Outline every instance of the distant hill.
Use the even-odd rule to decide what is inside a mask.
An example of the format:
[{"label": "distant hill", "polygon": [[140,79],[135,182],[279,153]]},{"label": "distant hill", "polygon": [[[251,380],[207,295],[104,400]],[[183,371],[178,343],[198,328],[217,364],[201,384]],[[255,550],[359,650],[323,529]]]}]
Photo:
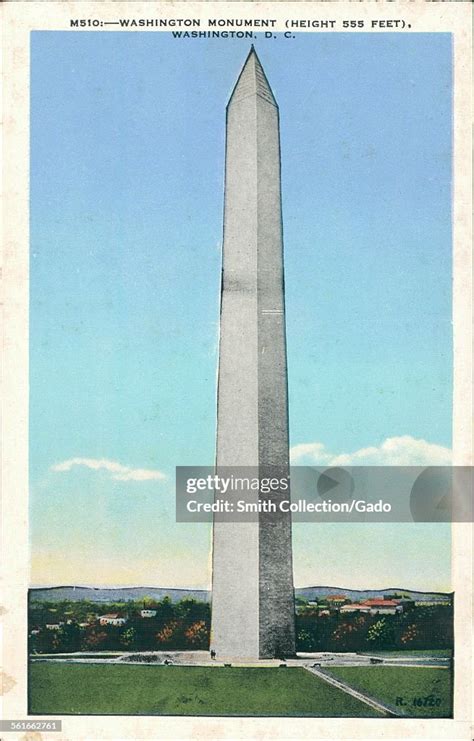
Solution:
[{"label": "distant hill", "polygon": [[364,600],[374,598],[386,594],[403,594],[409,596],[414,600],[444,598],[448,596],[452,596],[452,593],[416,591],[407,589],[400,587],[390,587],[378,590],[358,590],[327,586],[312,586],[314,587],[297,588],[295,591],[296,597],[300,597],[312,601],[324,598],[330,595],[342,595],[348,598],[352,601]]},{"label": "distant hill", "polygon": [[59,587],[31,588],[29,591],[30,599],[41,601],[55,601],[68,600],[72,601],[87,600],[95,602],[126,602],[132,600],[140,600],[147,596],[159,601],[167,597],[173,602],[177,602],[185,598],[193,599],[206,602],[210,600],[210,593],[206,590],[180,589],[149,587],[102,588],[75,586],[61,586]]},{"label": "distant hill", "polygon": [[[173,602],[177,602],[185,598],[206,602],[210,601],[210,590],[161,588],[157,587],[127,587],[107,588],[75,586],[60,586],[58,587],[49,587],[33,588],[29,590],[30,600],[58,602],[64,600],[76,601],[83,600],[89,600],[95,602],[126,602],[132,600],[140,600],[146,597],[150,597],[157,601],[167,597]],[[312,601],[323,598],[329,595],[344,595],[353,601],[373,598],[384,594],[403,593],[416,600],[430,598],[445,598],[449,593],[416,591],[400,588],[388,588],[377,590],[358,590],[327,586],[313,586],[311,587],[298,588],[294,591],[296,596]]]}]

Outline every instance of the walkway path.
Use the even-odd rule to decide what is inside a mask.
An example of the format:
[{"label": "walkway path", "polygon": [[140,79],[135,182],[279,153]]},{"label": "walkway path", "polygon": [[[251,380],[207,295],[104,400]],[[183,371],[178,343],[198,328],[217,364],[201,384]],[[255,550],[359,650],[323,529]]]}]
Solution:
[{"label": "walkway path", "polygon": [[400,713],[396,711],[393,707],[382,702],[359,690],[357,690],[339,679],[337,679],[326,671],[319,668],[310,667],[306,665],[305,669],[320,679],[349,695],[355,698],[386,716],[393,717],[401,717]]},{"label": "walkway path", "polygon": [[31,662],[44,661],[78,663],[121,663],[147,665],[153,665],[162,664],[166,661],[174,665],[189,666],[222,666],[227,663],[235,667],[277,667],[283,663],[289,667],[301,667],[309,669],[321,669],[339,666],[370,666],[376,663],[386,666],[435,667],[450,668],[450,658],[431,656],[383,657],[358,654],[354,652],[338,653],[327,652],[299,654],[297,658],[282,661],[273,659],[263,660],[247,659],[236,659],[220,657],[213,661],[207,651],[150,651],[146,652],[134,651],[112,655],[99,652],[93,657],[88,651],[86,657],[80,652],[68,654],[39,654],[30,656]]}]

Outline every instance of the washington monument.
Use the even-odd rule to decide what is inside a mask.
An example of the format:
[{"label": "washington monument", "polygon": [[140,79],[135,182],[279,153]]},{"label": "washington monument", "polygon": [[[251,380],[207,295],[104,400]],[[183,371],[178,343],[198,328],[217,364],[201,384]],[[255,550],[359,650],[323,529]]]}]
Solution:
[{"label": "washington monument", "polygon": [[[279,114],[277,104],[257,55],[252,46],[227,105],[224,223],[219,360],[216,467],[258,467],[258,475],[287,476],[289,472],[288,409],[280,166]],[[263,658],[295,655],[294,597],[291,534],[291,517],[289,513],[267,514],[261,511],[252,522],[214,522],[211,649],[220,657],[239,658]]]}]

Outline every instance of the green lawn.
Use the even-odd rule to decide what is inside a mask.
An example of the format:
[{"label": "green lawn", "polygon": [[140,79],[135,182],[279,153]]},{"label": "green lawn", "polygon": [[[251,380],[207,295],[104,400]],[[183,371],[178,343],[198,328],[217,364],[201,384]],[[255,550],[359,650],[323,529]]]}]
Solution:
[{"label": "green lawn", "polygon": [[29,690],[30,699],[29,710],[30,714],[113,714],[186,715],[249,715],[379,717],[371,708],[324,682],[302,668],[243,668],[163,666],[136,666],[95,664],[33,663],[30,667]]},{"label": "green lawn", "polygon": [[[405,715],[419,717],[451,717],[452,713],[451,686],[451,671],[447,669],[434,667],[412,667],[382,666],[376,665],[369,667],[334,667],[330,670],[333,675],[355,688],[366,692],[375,698],[387,703],[393,706]],[[435,705],[430,705],[432,697]]]}]

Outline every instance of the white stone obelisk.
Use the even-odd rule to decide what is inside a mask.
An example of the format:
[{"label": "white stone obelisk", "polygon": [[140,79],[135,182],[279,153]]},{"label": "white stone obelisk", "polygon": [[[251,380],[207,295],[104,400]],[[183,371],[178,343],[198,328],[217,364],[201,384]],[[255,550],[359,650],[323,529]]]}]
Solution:
[{"label": "white stone obelisk", "polygon": [[[267,469],[287,476],[289,467],[288,411],[280,168],[279,116],[277,104],[255,51],[252,47],[234,89],[227,107],[223,261],[220,330],[216,467],[258,467],[262,477]],[[215,650],[218,658],[260,658],[289,656],[295,654],[294,599],[290,514],[258,514],[252,522],[214,522],[211,650]]]}]

